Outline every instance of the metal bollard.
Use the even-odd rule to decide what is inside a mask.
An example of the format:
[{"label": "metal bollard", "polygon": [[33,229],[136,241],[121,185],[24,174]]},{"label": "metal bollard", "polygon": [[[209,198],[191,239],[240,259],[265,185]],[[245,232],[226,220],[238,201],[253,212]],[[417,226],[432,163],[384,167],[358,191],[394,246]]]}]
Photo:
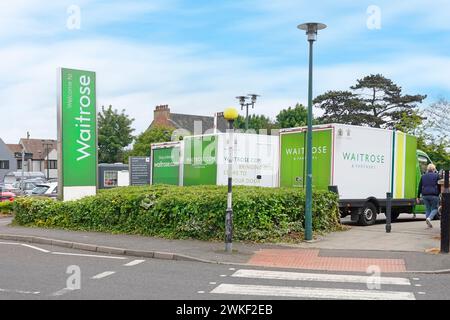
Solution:
[{"label": "metal bollard", "polygon": [[444,193],[440,196],[442,196],[442,202],[441,225],[441,248],[440,253],[449,253],[450,241],[450,235],[449,237],[450,229],[450,202],[449,179],[449,170],[444,171]]},{"label": "metal bollard", "polygon": [[393,193],[390,192],[386,193],[386,232],[386,233],[390,233],[391,231],[391,218],[392,200],[392,194]]}]

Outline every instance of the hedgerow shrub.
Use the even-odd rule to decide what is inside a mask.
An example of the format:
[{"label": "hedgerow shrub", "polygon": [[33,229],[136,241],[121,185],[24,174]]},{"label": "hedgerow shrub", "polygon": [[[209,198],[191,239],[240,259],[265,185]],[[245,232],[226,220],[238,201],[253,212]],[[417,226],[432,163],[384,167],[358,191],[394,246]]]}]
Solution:
[{"label": "hedgerow shrub", "polygon": [[[14,203],[15,223],[28,226],[34,226],[133,234],[171,238],[192,238],[206,240],[222,240],[224,236],[225,213],[227,194],[227,186],[201,186],[183,187],[158,185],[147,187],[128,187],[102,191],[97,195],[76,201],[60,202],[52,200],[27,198],[19,199]],[[299,189],[281,188],[236,187],[233,189],[234,229],[234,240],[271,241],[301,238],[299,232],[303,232],[304,214],[304,195]],[[339,226],[338,199],[334,193],[323,191],[315,191],[313,198],[313,230],[321,232],[335,231]]]},{"label": "hedgerow shrub", "polygon": [[13,209],[13,205],[12,202],[8,201],[4,201],[6,202],[0,202],[0,214],[11,214]]}]

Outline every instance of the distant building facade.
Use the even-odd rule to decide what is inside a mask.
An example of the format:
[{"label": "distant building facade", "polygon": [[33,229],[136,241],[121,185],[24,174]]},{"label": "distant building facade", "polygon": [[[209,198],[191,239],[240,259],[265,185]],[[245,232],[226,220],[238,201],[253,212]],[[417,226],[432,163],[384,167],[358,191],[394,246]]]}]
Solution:
[{"label": "distant building facade", "polygon": [[5,175],[10,172],[17,171],[17,163],[13,153],[11,151],[1,138],[0,139],[0,182],[3,182],[4,180]]},{"label": "distant building facade", "polygon": [[[11,144],[7,145],[9,149],[15,157],[16,167],[18,171],[22,170],[22,165],[25,172],[42,172],[47,179],[56,179],[58,176],[58,167],[57,144],[57,140],[43,139],[27,139],[21,138],[18,144]],[[25,163],[22,163],[22,150],[26,155]]]},{"label": "distant building facade", "polygon": [[222,114],[218,114],[215,116],[205,116],[171,113],[168,105],[158,105],[154,111],[154,119],[148,129],[158,126],[164,126],[171,127],[175,129],[181,129],[185,130],[191,134],[202,134],[206,132],[213,133],[214,130],[221,132],[226,132],[227,127],[227,123]]}]

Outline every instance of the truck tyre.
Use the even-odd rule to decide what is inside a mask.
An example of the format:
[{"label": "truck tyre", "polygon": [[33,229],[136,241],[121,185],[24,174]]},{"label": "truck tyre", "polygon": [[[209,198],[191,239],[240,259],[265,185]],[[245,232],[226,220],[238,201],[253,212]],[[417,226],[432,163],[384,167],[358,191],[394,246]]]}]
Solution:
[{"label": "truck tyre", "polygon": [[359,210],[359,217],[358,224],[363,226],[367,226],[375,224],[377,217],[377,211],[376,207],[372,203],[368,202]]}]

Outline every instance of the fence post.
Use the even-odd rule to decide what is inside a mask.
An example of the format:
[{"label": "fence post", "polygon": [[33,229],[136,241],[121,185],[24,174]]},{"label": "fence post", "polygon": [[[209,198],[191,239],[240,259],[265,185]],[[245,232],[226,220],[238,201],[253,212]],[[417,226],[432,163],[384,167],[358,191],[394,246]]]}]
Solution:
[{"label": "fence post", "polygon": [[392,193],[387,191],[386,196],[386,233],[390,233],[391,231],[391,218],[392,200]]}]

